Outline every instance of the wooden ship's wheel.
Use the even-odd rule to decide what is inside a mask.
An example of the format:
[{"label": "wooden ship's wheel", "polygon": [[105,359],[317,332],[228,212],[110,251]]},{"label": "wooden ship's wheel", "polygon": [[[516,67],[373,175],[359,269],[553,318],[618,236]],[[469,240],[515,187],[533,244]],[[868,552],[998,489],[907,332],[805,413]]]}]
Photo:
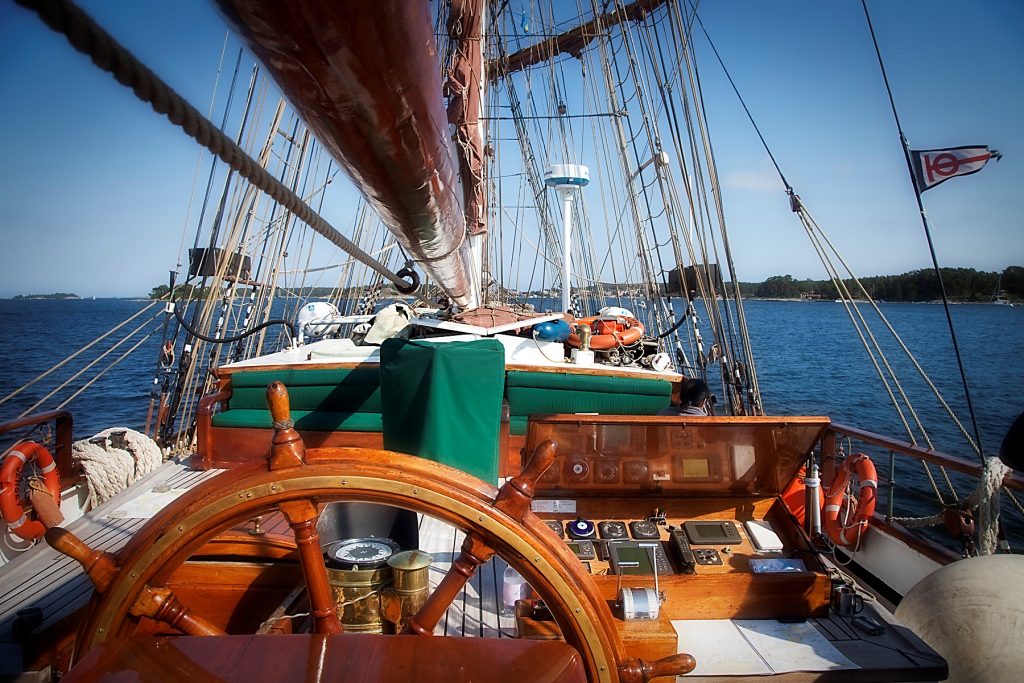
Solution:
[{"label": "wooden ship's wheel", "polygon": [[107,639],[133,637],[143,617],[158,620],[189,636],[217,636],[226,634],[181,603],[165,585],[175,570],[217,535],[255,517],[280,510],[294,532],[310,603],[310,614],[314,633],[341,633],[316,527],[322,504],[339,501],[380,503],[412,510],[446,522],[467,533],[461,552],[421,610],[411,619],[405,633],[432,637],[433,629],[458,593],[479,568],[496,554],[517,570],[548,605],[567,643],[579,653],[588,680],[638,682],[686,673],[694,668],[694,659],[684,653],[653,662],[627,657],[606,600],[579,561],[529,507],[535,482],[555,458],[556,445],[550,441],[540,444],[523,472],[499,490],[458,470],[417,457],[370,449],[307,449],[291,426],[285,386],[274,382],[267,391],[276,429],[270,458],[224,472],[185,494],[149,521],[117,555],[91,550],[66,530],[55,528],[46,533],[48,543],[81,562],[97,589],[79,626],[74,655],[76,662]]}]

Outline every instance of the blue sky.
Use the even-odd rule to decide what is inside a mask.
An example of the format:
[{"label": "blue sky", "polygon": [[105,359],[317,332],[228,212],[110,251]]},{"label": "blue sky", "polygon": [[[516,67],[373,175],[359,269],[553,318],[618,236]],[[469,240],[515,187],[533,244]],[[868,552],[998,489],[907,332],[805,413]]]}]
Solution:
[{"label": "blue sky", "polygon": [[[88,296],[139,296],[166,279],[177,258],[200,147],[99,70],[32,15],[9,0],[0,0],[0,150],[0,234],[5,248],[0,297],[61,290]],[[859,275],[888,274],[929,266],[929,258],[886,96],[859,1],[765,3],[753,0],[704,0],[699,13],[791,183]],[[1024,237],[1018,204],[1024,181],[1024,4],[1016,2],[874,1],[869,4],[907,135],[917,149],[987,143],[1006,155],[978,174],[951,181],[925,194],[941,264],[992,270],[1024,263]],[[819,278],[825,276],[797,220],[788,210],[782,186],[702,37],[698,55],[732,243],[741,280],[759,280],[774,274]],[[208,111],[226,28],[208,2],[194,0],[136,3],[82,0],[95,19],[204,113]],[[327,219],[342,229],[350,219],[352,195],[336,182],[324,211]],[[239,42],[229,37],[223,78],[229,78]]]}]

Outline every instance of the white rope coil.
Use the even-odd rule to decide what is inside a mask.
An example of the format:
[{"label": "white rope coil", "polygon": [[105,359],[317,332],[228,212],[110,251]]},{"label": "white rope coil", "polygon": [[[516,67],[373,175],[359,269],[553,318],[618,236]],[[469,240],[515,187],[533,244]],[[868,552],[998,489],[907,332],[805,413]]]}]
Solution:
[{"label": "white rope coil", "polygon": [[73,458],[81,464],[86,476],[89,494],[90,507],[95,508],[157,468],[163,462],[162,453],[156,443],[143,434],[130,429],[114,427],[103,431],[92,438],[75,442],[72,447]]}]

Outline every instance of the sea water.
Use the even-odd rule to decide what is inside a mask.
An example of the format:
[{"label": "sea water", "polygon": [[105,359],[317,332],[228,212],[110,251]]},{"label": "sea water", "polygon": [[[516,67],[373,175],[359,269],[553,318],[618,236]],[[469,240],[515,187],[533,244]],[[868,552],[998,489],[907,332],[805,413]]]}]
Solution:
[{"label": "sea water", "polygon": [[[904,425],[851,323],[845,306],[834,302],[746,301],[744,306],[765,412],[778,415],[828,415],[836,422],[907,441]],[[116,299],[89,300],[0,300],[0,398],[5,397],[144,307],[151,302]],[[994,456],[1008,427],[1024,409],[1024,307],[961,304],[950,306],[985,451]],[[55,408],[151,330],[155,333],[66,407],[73,413],[75,438],[86,438],[109,426],[144,427],[162,339],[162,312],[136,337],[123,344],[40,406],[37,411]],[[973,432],[943,307],[935,304],[883,304],[879,306],[969,432]],[[936,450],[977,462],[977,457],[933,393],[867,304],[859,304]],[[161,309],[159,304],[60,369],[0,406],[0,422],[15,418]],[[896,515],[928,515],[938,510],[923,494],[935,497],[921,464],[902,458],[898,463],[897,482],[922,492],[923,496],[898,491],[894,507]],[[1014,546],[1024,549],[1024,524],[1017,514],[1007,516]],[[960,498],[968,495],[976,480],[949,473]],[[867,448],[884,477],[888,470],[888,452]],[[909,410],[903,406],[904,416],[922,445],[926,445]],[[945,498],[952,499],[935,467],[931,468]],[[705,315],[701,315],[704,342],[712,340]],[[881,484],[879,506],[884,512],[888,493]],[[901,402],[899,391],[890,379],[890,389]],[[721,388],[712,381],[712,391],[721,395]]]}]

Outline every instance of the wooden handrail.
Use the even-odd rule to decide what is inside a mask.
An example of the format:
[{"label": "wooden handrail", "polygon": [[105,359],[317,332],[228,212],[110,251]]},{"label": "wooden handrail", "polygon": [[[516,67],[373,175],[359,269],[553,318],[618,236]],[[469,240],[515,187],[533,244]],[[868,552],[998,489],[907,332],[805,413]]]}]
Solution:
[{"label": "wooden handrail", "polygon": [[73,432],[73,419],[70,412],[61,410],[54,410],[0,423],[0,434],[6,433],[26,427],[54,420],[56,429],[54,460],[57,465],[59,475],[63,486],[67,486],[75,480],[78,474],[78,470],[72,458]]},{"label": "wooden handrail", "polygon": [[[829,431],[844,435],[862,441],[950,469],[979,478],[983,475],[983,467],[979,464],[975,463],[900,441],[868,431],[834,423],[829,427]],[[1003,478],[1003,485],[1008,488],[1024,492],[1024,477],[1014,472],[1010,472]]]},{"label": "wooden handrail", "polygon": [[216,393],[203,396],[198,403],[196,412],[197,436],[197,443],[196,452],[190,460],[190,467],[194,470],[209,470],[212,465],[212,438],[211,434],[212,416],[216,406],[229,400],[231,396],[231,390],[223,390]]}]

